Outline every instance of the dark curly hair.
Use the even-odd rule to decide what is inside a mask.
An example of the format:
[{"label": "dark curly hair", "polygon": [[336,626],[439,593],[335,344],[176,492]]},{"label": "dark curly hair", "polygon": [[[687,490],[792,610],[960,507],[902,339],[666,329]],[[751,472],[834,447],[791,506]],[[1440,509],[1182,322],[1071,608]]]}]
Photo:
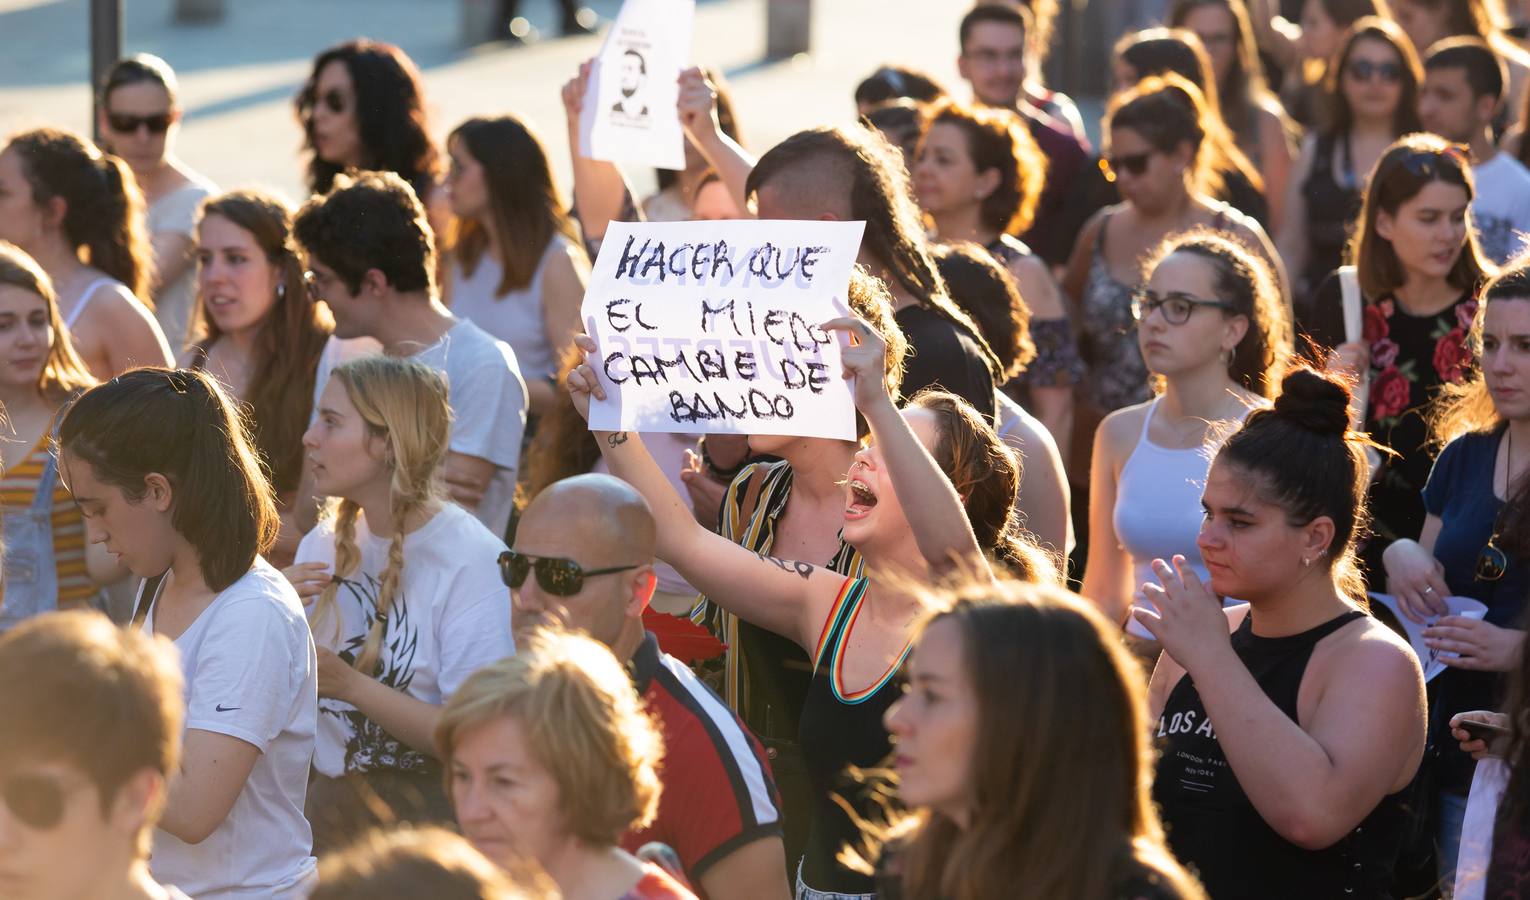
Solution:
[{"label": "dark curly hair", "polygon": [[349,72],[354,87],[356,119],[363,156],[359,169],[397,172],[422,197],[426,197],[444,169],[438,149],[431,141],[420,73],[413,61],[396,45],[360,38],[331,46],[316,57],[309,77],[296,99],[297,114],[305,132],[304,150],[312,154],[308,167],[308,188],[314,193],[327,193],[343,166],[319,158],[313,134],[313,109],[320,100],[317,89],[320,73],[332,62],[341,62]]},{"label": "dark curly hair", "polygon": [[334,270],[353,294],[358,293],[365,274],[372,268],[382,272],[392,287],[401,292],[425,291],[435,295],[436,250],[424,208],[414,191],[400,176],[392,172],[367,172],[353,178],[342,176],[328,194],[311,198],[299,211],[293,222],[293,234],[303,250]]}]

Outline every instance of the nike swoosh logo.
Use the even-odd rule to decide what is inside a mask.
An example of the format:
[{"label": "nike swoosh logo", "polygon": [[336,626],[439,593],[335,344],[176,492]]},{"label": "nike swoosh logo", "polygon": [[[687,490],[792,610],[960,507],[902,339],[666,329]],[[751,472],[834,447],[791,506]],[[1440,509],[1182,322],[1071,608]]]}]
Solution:
[{"label": "nike swoosh logo", "polygon": [[233,711],[241,709],[240,707],[226,707],[220,704],[221,705],[215,705],[215,711],[220,712],[224,712]]}]

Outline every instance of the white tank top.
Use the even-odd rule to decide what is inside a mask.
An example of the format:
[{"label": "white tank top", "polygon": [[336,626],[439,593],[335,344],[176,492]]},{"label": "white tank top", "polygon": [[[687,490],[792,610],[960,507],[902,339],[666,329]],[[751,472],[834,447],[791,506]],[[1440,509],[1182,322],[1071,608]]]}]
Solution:
[{"label": "white tank top", "polygon": [[[1162,398],[1155,398],[1146,414],[1138,442],[1122,468],[1118,481],[1112,520],[1117,539],[1131,558],[1135,606],[1155,611],[1142,592],[1143,583],[1158,583],[1150,565],[1154,559],[1170,560],[1176,554],[1184,556],[1188,565],[1204,582],[1210,578],[1198,551],[1197,540],[1203,517],[1201,497],[1217,444],[1209,442],[1192,448],[1173,449],[1154,444],[1149,438],[1149,426]],[[1128,618],[1128,632],[1141,637],[1152,637],[1134,618]]]},{"label": "white tank top", "polygon": [[546,266],[555,253],[567,252],[568,240],[555,234],[545,249],[529,284],[499,297],[495,294],[504,269],[492,254],[485,252],[472,276],[465,276],[459,263],[453,258],[450,269],[452,281],[451,308],[456,315],[468,319],[485,331],[510,345],[526,381],[545,379],[556,374],[557,361],[544,326],[542,290]]}]

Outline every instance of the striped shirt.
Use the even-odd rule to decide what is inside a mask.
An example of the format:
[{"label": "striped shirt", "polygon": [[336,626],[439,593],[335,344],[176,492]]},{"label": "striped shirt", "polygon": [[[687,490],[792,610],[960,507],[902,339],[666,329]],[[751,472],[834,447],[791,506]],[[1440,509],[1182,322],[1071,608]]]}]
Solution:
[{"label": "striped shirt", "polygon": [[[86,565],[86,540],[82,515],[60,478],[55,482],[52,507],[53,546],[58,583],[59,608],[70,607],[90,600],[96,596],[98,590],[88,575]],[[45,434],[21,462],[6,469],[0,477],[0,506],[7,511],[26,510],[31,506],[51,452],[50,434]]]},{"label": "striped shirt", "polygon": [[[806,653],[791,640],[737,619],[703,597],[699,609],[707,624],[728,646],[725,696],[752,730],[763,737],[795,740],[802,702],[812,678],[812,664]],[[739,472],[727,489],[720,511],[720,534],[756,553],[768,555],[773,551],[777,524],[785,512],[795,473],[786,461],[751,464]],[[861,577],[864,565],[858,550],[842,541],[827,567],[846,576]],[[753,478],[759,478],[758,498],[752,511],[742,509]]]},{"label": "striped shirt", "polygon": [[782,827],[778,793],[764,750],[735,714],[685,664],[661,652],[654,634],[648,632],[629,666],[644,705],[661,730],[665,749],[659,769],[662,785],[657,815],[651,825],[624,835],[621,845],[631,853],[654,840],[673,848],[694,891],[705,899],[700,883],[707,870],[730,854],[757,840],[780,836]]}]

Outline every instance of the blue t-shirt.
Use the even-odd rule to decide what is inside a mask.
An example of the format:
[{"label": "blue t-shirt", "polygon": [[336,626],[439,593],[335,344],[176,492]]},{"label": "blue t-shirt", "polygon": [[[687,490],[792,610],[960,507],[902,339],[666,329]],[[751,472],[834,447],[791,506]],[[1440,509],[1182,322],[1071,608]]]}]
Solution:
[{"label": "blue t-shirt", "polygon": [[1493,532],[1504,502],[1492,492],[1497,450],[1504,431],[1501,427],[1490,433],[1467,434],[1449,443],[1436,460],[1422,495],[1427,512],[1442,519],[1442,527],[1433,552],[1444,568],[1444,577],[1452,595],[1470,597],[1487,605],[1486,621],[1501,627],[1522,627],[1519,618],[1530,592],[1530,568],[1511,559],[1503,577],[1495,581],[1481,581],[1476,578],[1477,560]]},{"label": "blue t-shirt", "polygon": [[[1445,581],[1452,595],[1474,598],[1487,605],[1486,622],[1506,628],[1523,628],[1520,618],[1530,589],[1530,573],[1525,565],[1511,561],[1501,580],[1480,582],[1476,577],[1477,560],[1493,531],[1504,502],[1492,492],[1496,455],[1503,428],[1491,432],[1464,435],[1447,445],[1436,460],[1422,495],[1427,513],[1441,518],[1442,526],[1434,548],[1434,556],[1443,565]],[[1450,715],[1468,710],[1500,708],[1505,686],[1504,674],[1449,668],[1429,683],[1431,702],[1440,733],[1431,736],[1442,749],[1435,764],[1440,789],[1466,795],[1475,764],[1442,730]]]}]

